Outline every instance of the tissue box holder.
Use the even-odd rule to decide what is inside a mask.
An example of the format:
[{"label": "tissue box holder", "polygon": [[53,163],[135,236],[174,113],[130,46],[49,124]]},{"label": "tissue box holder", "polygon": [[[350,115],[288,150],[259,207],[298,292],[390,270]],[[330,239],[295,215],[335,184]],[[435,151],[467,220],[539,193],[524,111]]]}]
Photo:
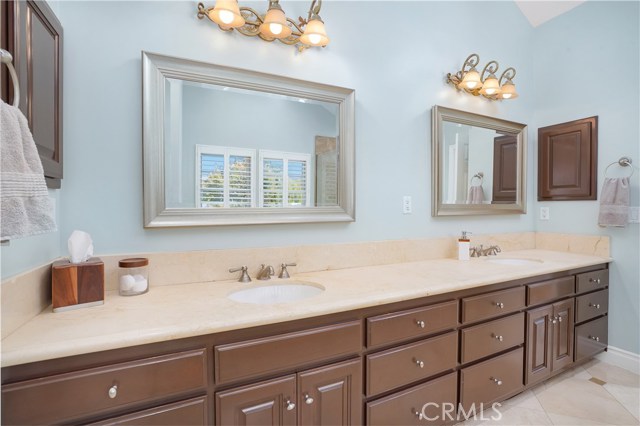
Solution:
[{"label": "tissue box holder", "polygon": [[104,304],[104,264],[100,258],[94,257],[85,262],[77,264],[70,263],[69,259],[56,261],[52,265],[52,303],[54,312],[60,312],[85,307],[95,306]]}]

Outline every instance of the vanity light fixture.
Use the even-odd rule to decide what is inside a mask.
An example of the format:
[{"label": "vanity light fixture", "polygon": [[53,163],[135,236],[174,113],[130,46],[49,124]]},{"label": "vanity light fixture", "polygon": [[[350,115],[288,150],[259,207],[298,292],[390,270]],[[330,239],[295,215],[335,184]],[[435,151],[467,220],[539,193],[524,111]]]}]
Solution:
[{"label": "vanity light fixture", "polygon": [[518,95],[513,80],[516,74],[516,70],[511,67],[507,68],[502,74],[499,79],[495,76],[499,68],[499,64],[495,61],[491,61],[483,68],[483,72],[479,73],[476,68],[479,64],[479,56],[476,54],[471,54],[465,61],[461,70],[454,74],[450,73],[447,74],[447,82],[453,84],[458,90],[462,90],[475,96],[481,95],[490,100],[515,99]]},{"label": "vanity light fixture", "polygon": [[236,0],[216,0],[215,7],[205,8],[204,3],[199,3],[197,15],[199,19],[207,18],[218,25],[222,31],[231,31],[235,30],[246,36],[257,36],[266,41],[271,42],[277,39],[284,44],[297,46],[299,51],[312,47],[325,47],[329,42],[323,22],[319,15],[323,0],[312,0],[307,19],[299,17],[297,23],[286,16],[278,0],[269,0],[269,6],[266,14],[261,14],[250,7],[240,6]]}]

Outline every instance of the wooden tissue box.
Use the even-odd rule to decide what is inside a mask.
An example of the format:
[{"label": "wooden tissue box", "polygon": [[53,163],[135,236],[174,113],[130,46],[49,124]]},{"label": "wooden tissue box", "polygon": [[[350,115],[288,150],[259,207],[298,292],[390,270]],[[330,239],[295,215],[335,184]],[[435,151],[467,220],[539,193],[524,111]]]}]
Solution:
[{"label": "wooden tissue box", "polygon": [[100,258],[94,257],[85,262],[77,264],[73,264],[68,260],[63,260],[55,261],[52,265],[52,303],[54,312],[60,312],[85,307],[95,306],[104,304],[104,264]]}]

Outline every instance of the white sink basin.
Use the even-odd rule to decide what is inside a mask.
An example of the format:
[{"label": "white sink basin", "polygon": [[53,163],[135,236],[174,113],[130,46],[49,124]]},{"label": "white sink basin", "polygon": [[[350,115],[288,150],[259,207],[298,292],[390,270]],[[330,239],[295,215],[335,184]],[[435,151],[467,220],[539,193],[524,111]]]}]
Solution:
[{"label": "white sink basin", "polygon": [[543,263],[543,261],[538,259],[513,258],[503,258],[497,257],[499,258],[493,258],[487,259],[487,262],[504,265],[531,265]]},{"label": "white sink basin", "polygon": [[324,291],[324,287],[317,284],[298,282],[279,282],[270,284],[242,289],[230,293],[227,297],[235,302],[254,304],[271,304],[292,302],[310,298]]}]

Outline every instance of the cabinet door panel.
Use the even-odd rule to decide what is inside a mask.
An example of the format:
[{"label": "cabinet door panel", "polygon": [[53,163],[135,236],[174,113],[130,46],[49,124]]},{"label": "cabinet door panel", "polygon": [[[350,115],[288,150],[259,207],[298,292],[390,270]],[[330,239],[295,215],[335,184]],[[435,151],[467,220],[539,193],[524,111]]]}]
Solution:
[{"label": "cabinet door panel", "polygon": [[356,425],[361,424],[362,400],[362,361],[358,359],[303,372],[298,374],[300,425],[319,426]]},{"label": "cabinet door panel", "polygon": [[297,416],[296,393],[296,378],[293,374],[285,377],[225,391],[216,394],[216,425],[237,425],[241,426],[258,425],[295,425]]},{"label": "cabinet door panel", "polygon": [[556,320],[553,331],[553,348],[552,371],[556,371],[573,363],[574,336],[574,299],[572,298],[567,300],[555,303],[553,306],[553,314]]},{"label": "cabinet door panel", "polygon": [[538,382],[550,376],[551,371],[551,347],[550,343],[552,330],[553,307],[549,305],[527,312],[527,359],[526,384]]}]

